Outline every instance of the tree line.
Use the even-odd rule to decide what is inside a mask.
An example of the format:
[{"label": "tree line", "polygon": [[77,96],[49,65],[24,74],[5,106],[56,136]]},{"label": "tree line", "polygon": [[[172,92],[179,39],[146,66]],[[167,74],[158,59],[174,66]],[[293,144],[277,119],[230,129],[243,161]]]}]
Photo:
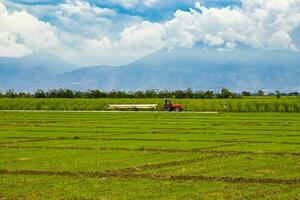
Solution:
[{"label": "tree line", "polygon": [[172,91],[166,90],[151,90],[131,92],[117,91],[115,90],[108,92],[97,90],[79,91],[67,89],[37,90],[34,92],[17,92],[13,90],[9,90],[4,93],[0,92],[0,98],[88,98],[92,99],[95,98],[176,98],[181,99],[185,98],[198,99],[218,99],[239,98],[253,96],[276,96],[278,99],[282,96],[300,96],[299,92],[285,93],[281,93],[280,91],[276,91],[273,93],[266,94],[261,90],[255,93],[245,91],[238,93],[233,92],[228,89],[224,88],[220,92],[208,91],[193,91],[192,89],[182,90],[176,90]]}]

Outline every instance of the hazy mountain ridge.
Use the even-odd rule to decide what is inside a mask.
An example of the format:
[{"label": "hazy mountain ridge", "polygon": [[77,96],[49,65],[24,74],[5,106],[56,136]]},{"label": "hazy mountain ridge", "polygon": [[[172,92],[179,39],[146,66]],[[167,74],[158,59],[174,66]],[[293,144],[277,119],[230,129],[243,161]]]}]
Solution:
[{"label": "hazy mountain ridge", "polygon": [[[1,90],[6,90],[12,88],[19,90],[34,90],[38,88],[46,89],[59,87],[68,88],[79,90],[96,89],[111,90],[115,89],[128,91],[133,90],[158,89],[183,89],[190,88],[200,90],[217,90],[222,87],[226,87],[235,90],[249,90],[254,91],[260,89],[300,90],[300,64],[298,60],[300,56],[299,52],[292,52],[269,50],[255,50],[244,47],[237,50],[218,50],[211,48],[196,48],[190,49],[182,48],[172,49],[163,49],[127,65],[116,67],[104,66],[84,67],[69,71],[75,67],[54,56],[44,56],[47,58],[51,57],[51,64],[40,56],[37,60],[34,56],[23,58],[23,65],[13,59],[0,59],[0,78]],[[50,68],[54,63],[55,69]]]},{"label": "hazy mountain ridge", "polygon": [[35,54],[19,58],[0,58],[0,90],[14,89],[19,90],[35,90],[39,88],[47,88],[49,83],[56,79],[55,77],[64,72],[73,70],[78,67],[71,64],[51,54],[45,53],[41,53]]}]

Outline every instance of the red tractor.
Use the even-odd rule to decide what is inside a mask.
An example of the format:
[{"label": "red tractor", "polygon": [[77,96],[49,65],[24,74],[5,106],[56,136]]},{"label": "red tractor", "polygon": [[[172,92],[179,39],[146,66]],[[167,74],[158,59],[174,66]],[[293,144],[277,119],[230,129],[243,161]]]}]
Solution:
[{"label": "red tractor", "polygon": [[172,99],[164,99],[164,111],[172,112],[171,111],[179,112],[183,111],[183,108],[181,104],[174,104],[172,103]]}]

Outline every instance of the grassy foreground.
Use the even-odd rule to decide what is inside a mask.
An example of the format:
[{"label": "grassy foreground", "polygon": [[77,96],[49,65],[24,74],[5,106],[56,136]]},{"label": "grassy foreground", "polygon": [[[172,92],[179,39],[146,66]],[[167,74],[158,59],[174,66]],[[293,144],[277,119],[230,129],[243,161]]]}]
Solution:
[{"label": "grassy foreground", "polygon": [[1,111],[0,118],[0,199],[300,199],[300,114],[276,113],[210,114],[175,113],[40,113],[20,112],[14,113]]},{"label": "grassy foreground", "polygon": [[[227,103],[229,112],[293,112],[300,113],[300,98],[295,97],[291,98],[282,98],[280,99],[264,97],[265,98],[254,98],[232,99],[174,99],[174,103],[179,103],[183,105],[185,111],[223,111],[225,103],[226,105]],[[106,110],[110,104],[159,104],[157,110],[163,110],[163,99],[111,99],[107,98],[99,99],[44,99],[22,98],[0,98],[0,110],[70,110],[80,110],[84,111],[89,110]]]}]

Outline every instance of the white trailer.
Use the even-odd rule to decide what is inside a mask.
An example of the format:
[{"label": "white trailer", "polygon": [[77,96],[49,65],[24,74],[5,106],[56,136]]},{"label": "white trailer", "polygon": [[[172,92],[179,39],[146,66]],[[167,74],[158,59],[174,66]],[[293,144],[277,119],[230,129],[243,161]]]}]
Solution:
[{"label": "white trailer", "polygon": [[156,109],[158,105],[156,104],[110,104],[108,108],[108,110],[131,110],[135,111],[140,110],[156,110]]}]

